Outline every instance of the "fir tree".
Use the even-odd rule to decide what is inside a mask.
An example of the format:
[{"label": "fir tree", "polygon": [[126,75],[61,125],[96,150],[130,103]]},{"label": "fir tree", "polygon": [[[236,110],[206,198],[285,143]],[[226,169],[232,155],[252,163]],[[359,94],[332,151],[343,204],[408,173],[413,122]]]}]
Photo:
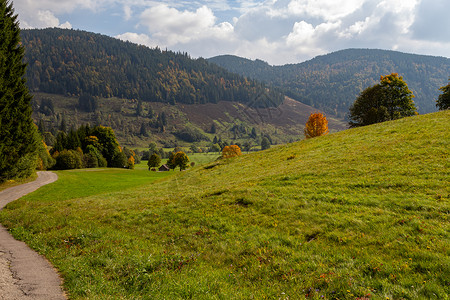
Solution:
[{"label": "fir tree", "polygon": [[31,116],[32,111],[31,104],[31,96],[28,91],[24,77],[26,66],[23,62],[24,50],[20,43],[20,31],[19,24],[12,5],[8,0],[0,0],[0,182],[15,178],[21,178],[30,176],[36,167],[39,141],[37,140],[36,127],[33,123]]}]

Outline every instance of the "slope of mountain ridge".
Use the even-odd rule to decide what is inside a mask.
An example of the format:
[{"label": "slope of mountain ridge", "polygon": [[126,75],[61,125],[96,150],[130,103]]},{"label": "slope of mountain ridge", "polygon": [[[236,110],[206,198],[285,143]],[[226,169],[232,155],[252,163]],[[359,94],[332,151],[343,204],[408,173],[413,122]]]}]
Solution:
[{"label": "slope of mountain ridge", "polygon": [[440,92],[438,88],[446,84],[450,74],[450,58],[410,54],[390,50],[368,49],[347,49],[316,57],[303,63],[278,66],[272,66],[260,60],[251,60],[230,55],[218,56],[207,59],[210,61],[241,75],[262,81],[280,88],[289,96],[303,103],[313,106],[337,117],[344,118],[348,112],[348,109],[362,90],[379,82],[380,76],[392,73],[398,73],[402,76],[416,97],[414,100],[420,114],[436,111],[435,101]]},{"label": "slope of mountain ridge", "polygon": [[[177,140],[176,133],[188,127],[198,129],[212,140],[214,136],[235,142],[242,142],[250,139],[249,132],[254,128],[261,134],[272,136],[274,143],[283,143],[302,138],[304,125],[310,113],[316,109],[285,97],[275,90],[226,70],[201,58],[194,60],[185,53],[177,53],[152,49],[98,34],[75,30],[45,29],[43,30],[22,30],[22,38],[28,64],[27,73],[27,83],[34,96],[33,106],[35,122],[43,125],[45,131],[56,133],[64,119],[68,129],[85,123],[109,126],[113,128],[122,144],[130,146],[148,145],[148,141],[164,142]],[[97,96],[98,108],[87,113],[78,104],[78,97],[84,93]],[[330,131],[345,130],[346,124],[339,120],[329,118]],[[161,126],[158,118],[164,113],[168,123]],[[219,131],[212,135],[209,130],[214,123]],[[239,133],[232,132],[237,125],[241,128]],[[137,113],[138,105],[142,110]]]},{"label": "slope of mountain ridge", "polygon": [[191,104],[214,103],[221,101],[234,101],[242,103],[250,103],[254,106],[261,107],[277,106],[283,102],[284,98],[282,94],[256,81],[247,79],[208,62],[204,58],[193,59],[186,53],[177,53],[157,48],[153,49],[99,34],[76,30],[50,28],[26,30],[21,31],[22,43],[25,48],[25,60],[28,64],[26,76],[28,85],[31,91],[76,96],[86,93],[94,96],[136,99],[147,102],[180,103]]}]

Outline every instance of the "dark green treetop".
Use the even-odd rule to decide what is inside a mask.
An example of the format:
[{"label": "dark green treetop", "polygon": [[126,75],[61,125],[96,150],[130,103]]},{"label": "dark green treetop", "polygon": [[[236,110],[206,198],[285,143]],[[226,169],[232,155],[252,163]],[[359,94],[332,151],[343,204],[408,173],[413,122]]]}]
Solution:
[{"label": "dark green treetop", "polygon": [[440,109],[438,110],[445,110],[450,108],[450,77],[449,80],[449,84],[440,88],[439,91],[440,89],[443,93],[439,95],[436,106]]},{"label": "dark green treetop", "polygon": [[415,105],[413,101],[414,95],[407,85],[403,78],[396,73],[393,73],[389,75],[381,76],[379,84],[367,88],[361,93],[350,108],[349,121],[350,127],[355,127],[368,125],[415,115],[417,113]]},{"label": "dark green treetop", "polygon": [[26,66],[23,62],[24,50],[20,42],[20,31],[19,24],[12,5],[8,0],[0,0],[0,182],[15,178],[21,178],[30,176],[36,167],[37,161],[37,153],[39,142],[35,133],[36,127],[33,123],[31,116],[32,112],[31,103],[32,96],[29,93],[24,77]]}]

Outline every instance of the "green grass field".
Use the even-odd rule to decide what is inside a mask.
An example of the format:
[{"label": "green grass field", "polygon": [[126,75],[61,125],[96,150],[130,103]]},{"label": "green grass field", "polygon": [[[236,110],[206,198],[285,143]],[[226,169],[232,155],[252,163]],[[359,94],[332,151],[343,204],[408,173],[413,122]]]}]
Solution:
[{"label": "green grass field", "polygon": [[450,189],[449,132],[450,112],[445,111],[346,131],[282,146],[228,160],[217,161],[182,172],[149,172],[144,169],[58,172],[60,180],[8,205],[0,214],[0,221],[8,227],[16,238],[23,240],[45,256],[59,269],[65,280],[65,287],[71,299],[377,299],[450,299],[450,240],[449,235]]}]

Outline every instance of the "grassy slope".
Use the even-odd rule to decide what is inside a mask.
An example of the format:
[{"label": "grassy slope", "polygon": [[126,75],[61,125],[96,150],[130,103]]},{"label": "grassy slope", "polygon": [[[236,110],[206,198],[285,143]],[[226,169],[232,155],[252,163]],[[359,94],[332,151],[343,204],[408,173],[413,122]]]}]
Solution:
[{"label": "grassy slope", "polygon": [[[76,189],[88,175],[89,184],[104,184],[112,179],[101,172],[60,172],[61,180],[9,205],[0,214],[0,221],[9,227],[16,237],[23,239],[48,257],[63,274],[71,298],[108,299],[127,298],[162,299],[191,298],[200,299],[263,298],[300,299],[304,297],[332,299],[353,299],[360,297],[375,299],[448,299],[450,266],[449,211],[450,196],[449,131],[450,111],[445,111],[351,130],[283,146],[182,172],[150,185],[144,181],[136,183],[134,188],[84,193],[87,189]],[[132,170],[112,178],[118,181],[131,179]],[[71,191],[61,198],[62,190]]]}]

